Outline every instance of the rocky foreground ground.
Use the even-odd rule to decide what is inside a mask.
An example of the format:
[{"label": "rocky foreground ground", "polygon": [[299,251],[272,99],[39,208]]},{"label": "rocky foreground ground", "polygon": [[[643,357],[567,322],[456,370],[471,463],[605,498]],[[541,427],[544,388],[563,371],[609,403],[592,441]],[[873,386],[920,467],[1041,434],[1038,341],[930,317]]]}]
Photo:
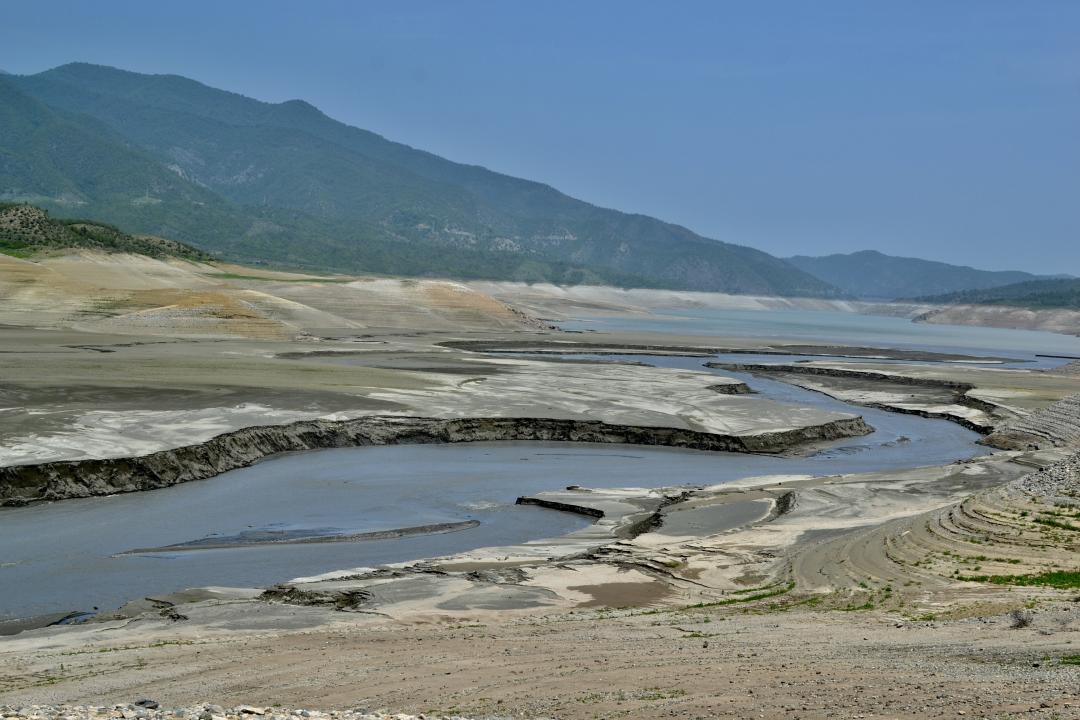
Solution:
[{"label": "rocky foreground ground", "polygon": [[244,705],[228,708],[213,704],[164,709],[156,701],[143,700],[123,705],[97,706],[36,705],[22,707],[12,707],[0,706],[0,717],[31,720],[271,720],[468,720],[459,716],[443,716],[392,714],[379,711],[353,710],[323,712],[315,710],[301,709],[267,708]]}]

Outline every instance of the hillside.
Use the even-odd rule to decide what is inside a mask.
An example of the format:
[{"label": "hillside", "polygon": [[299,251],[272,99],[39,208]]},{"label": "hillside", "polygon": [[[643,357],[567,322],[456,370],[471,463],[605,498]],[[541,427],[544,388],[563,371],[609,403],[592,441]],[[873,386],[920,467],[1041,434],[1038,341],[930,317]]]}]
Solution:
[{"label": "hillside", "polygon": [[964,291],[938,295],[919,297],[917,301],[930,303],[1004,306],[1034,309],[1065,309],[1080,310],[1080,278],[1069,278],[1065,279],[1047,279],[1027,281],[990,289]]},{"label": "hillside", "polygon": [[211,257],[200,250],[179,242],[151,236],[135,236],[127,234],[113,226],[90,220],[57,220],[50,217],[46,211],[30,205],[0,203],[0,253],[26,258],[41,250],[76,248],[139,254],[157,258],[176,257],[193,260],[207,260]]},{"label": "hillside", "polygon": [[[73,208],[142,232],[173,237],[232,258],[329,269],[400,274],[694,289],[748,294],[838,296],[833,287],[764,252],[702,237],[685,228],[645,216],[600,208],[564,195],[549,186],[450,161],[331,119],[303,100],[271,104],[212,88],[182,77],[144,75],[98,66],[74,63],[32,76],[0,77],[0,91],[23,96],[1,118],[0,198],[27,199],[65,213]],[[93,158],[72,164],[47,153],[54,135],[92,135]],[[86,177],[93,172],[109,181],[103,185]],[[123,179],[128,188],[109,187]]]},{"label": "hillside", "polygon": [[989,271],[914,258],[892,256],[870,250],[846,254],[837,254],[819,257],[799,256],[786,258],[790,264],[854,296],[867,299],[896,299],[947,293],[966,290],[977,290],[1037,279],[1035,275],[1018,271]]}]

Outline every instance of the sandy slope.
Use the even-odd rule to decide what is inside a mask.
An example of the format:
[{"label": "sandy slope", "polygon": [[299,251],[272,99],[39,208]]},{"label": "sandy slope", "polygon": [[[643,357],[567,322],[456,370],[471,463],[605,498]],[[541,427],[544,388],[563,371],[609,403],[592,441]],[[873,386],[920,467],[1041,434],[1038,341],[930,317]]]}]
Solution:
[{"label": "sandy slope", "polygon": [[160,260],[139,256],[80,251],[28,261],[0,254],[0,323],[76,328],[84,331],[148,335],[289,339],[314,329],[354,330],[371,327],[391,327],[397,329],[521,329],[538,327],[538,323],[514,311],[505,304],[459,283],[444,281],[333,277],[329,278],[277,272],[264,272],[236,266],[199,264],[180,260]]}]

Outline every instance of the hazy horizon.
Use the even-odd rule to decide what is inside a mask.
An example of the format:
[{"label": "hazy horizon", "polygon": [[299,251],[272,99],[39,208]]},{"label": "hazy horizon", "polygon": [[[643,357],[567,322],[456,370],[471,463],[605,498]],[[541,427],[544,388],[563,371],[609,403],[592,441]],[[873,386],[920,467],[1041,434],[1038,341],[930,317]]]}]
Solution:
[{"label": "hazy horizon", "polygon": [[78,60],[140,72],[176,74],[271,103],[301,97],[337,119],[451,159],[542,182],[593,204],[660,217],[720,240],[753,246],[779,256],[845,253],[868,249],[989,269],[1080,274],[1080,206],[1074,200],[1080,184],[1080,44],[1080,7],[1062,2],[1027,6],[989,2],[887,7],[838,2],[812,11],[791,2],[752,7],[692,3],[675,9],[619,4],[522,6],[491,3],[379,5],[323,4],[319,13],[280,3],[214,5],[198,2],[175,8],[122,2],[94,4],[45,2],[8,9],[0,34],[0,69],[26,75]]}]

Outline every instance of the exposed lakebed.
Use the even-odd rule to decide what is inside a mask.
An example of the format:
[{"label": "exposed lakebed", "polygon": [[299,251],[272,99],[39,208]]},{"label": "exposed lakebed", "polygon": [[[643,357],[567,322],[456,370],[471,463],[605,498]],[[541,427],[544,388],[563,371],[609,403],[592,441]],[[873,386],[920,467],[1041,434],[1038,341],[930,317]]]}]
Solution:
[{"label": "exposed lakebed", "polygon": [[[214,478],[153,491],[0,510],[0,618],[115,607],[130,599],[197,586],[254,587],[335,570],[391,563],[561,535],[584,526],[590,520],[571,514],[513,504],[517,497],[576,484],[600,488],[714,484],[749,476],[775,474],[837,474],[941,464],[983,453],[975,434],[953,423],[850,406],[828,397],[777,382],[744,376],[754,390],[775,400],[862,414],[875,429],[872,435],[839,441],[806,455],[791,457],[709,452],[634,446],[520,442],[393,446],[322,450],[273,458]],[[657,365],[701,369],[702,358],[666,357],[648,359]]]},{"label": "exposed lakebed", "polygon": [[558,325],[565,330],[612,332],[653,332],[723,338],[727,337],[758,338],[782,344],[798,343],[854,345],[942,353],[993,355],[1022,360],[1022,367],[1053,367],[1069,360],[1050,356],[1080,357],[1080,337],[1047,332],[986,327],[917,323],[902,317],[867,315],[851,312],[795,310],[752,310],[684,308],[650,314],[593,316],[582,316],[568,320],[559,320]]}]

